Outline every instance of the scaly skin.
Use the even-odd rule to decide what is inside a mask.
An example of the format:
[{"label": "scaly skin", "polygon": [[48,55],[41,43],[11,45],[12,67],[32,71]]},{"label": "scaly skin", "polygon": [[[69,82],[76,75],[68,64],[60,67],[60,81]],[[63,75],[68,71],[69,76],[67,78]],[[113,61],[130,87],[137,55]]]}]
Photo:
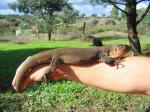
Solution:
[{"label": "scaly skin", "polygon": [[48,79],[46,75],[56,70],[57,66],[57,65],[62,63],[64,64],[77,65],[93,63],[103,62],[109,64],[117,64],[119,63],[115,60],[117,59],[124,58],[131,55],[132,53],[132,51],[130,47],[126,45],[122,45],[120,44],[118,45],[111,45],[98,47],[88,48],[62,48],[50,50],[44,51],[31,56],[26,59],[19,67],[16,72],[16,77],[15,75],[16,83],[16,90],[19,92],[21,92],[19,88],[21,83],[25,78],[27,73],[31,72],[35,67],[45,64],[50,64],[50,65],[49,69],[42,75],[47,79]]}]

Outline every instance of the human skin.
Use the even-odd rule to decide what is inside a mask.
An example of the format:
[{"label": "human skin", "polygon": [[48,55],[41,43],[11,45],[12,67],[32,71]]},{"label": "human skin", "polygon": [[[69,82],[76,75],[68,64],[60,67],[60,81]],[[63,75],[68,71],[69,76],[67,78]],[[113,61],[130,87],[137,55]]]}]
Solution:
[{"label": "human skin", "polygon": [[[62,65],[54,72],[50,75],[50,79],[53,80],[58,80],[64,78],[71,80],[74,80],[85,84],[88,85],[107,90],[121,93],[140,94],[150,95],[150,58],[144,57],[137,57],[133,56],[135,57],[128,57],[123,60],[120,64],[118,69],[116,66],[111,66],[104,63],[91,64],[87,65],[77,65],[79,66],[73,65]],[[27,88],[34,84],[34,83],[38,81],[43,80],[42,73],[46,70],[48,66],[47,65],[43,65],[38,68],[36,68],[29,74],[26,75],[28,76],[24,80],[21,85],[21,91],[19,92],[22,92]],[[12,83],[14,90],[15,88],[15,76]]]}]

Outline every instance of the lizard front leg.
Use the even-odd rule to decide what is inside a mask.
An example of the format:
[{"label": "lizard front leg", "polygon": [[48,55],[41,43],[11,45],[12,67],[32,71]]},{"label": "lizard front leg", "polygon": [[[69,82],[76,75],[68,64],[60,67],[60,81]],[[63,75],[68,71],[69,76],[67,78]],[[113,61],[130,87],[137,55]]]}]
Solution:
[{"label": "lizard front leg", "polygon": [[112,65],[116,65],[117,66],[117,70],[119,66],[118,67],[119,63],[120,62],[116,59],[114,59],[108,56],[102,55],[99,56],[99,61],[104,63]]},{"label": "lizard front leg", "polygon": [[58,56],[54,56],[51,61],[50,65],[46,70],[43,77],[44,77],[44,80],[47,81],[48,80],[50,76],[49,75],[53,72],[55,71],[53,70],[56,70],[60,62],[60,58]]}]

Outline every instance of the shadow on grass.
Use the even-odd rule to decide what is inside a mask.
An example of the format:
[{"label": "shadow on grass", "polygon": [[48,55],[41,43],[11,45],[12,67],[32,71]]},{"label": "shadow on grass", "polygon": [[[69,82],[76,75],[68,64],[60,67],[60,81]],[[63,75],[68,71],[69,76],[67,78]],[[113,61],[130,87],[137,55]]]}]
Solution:
[{"label": "shadow on grass", "polygon": [[146,44],[142,50],[144,55],[149,56],[150,56],[150,44],[147,44],[147,46]]},{"label": "shadow on grass", "polygon": [[[8,91],[8,90],[12,91],[13,90],[11,84],[12,81],[15,74],[17,68],[27,57],[39,52],[42,51],[50,49],[50,48],[35,48],[37,49],[26,49],[16,50],[4,51],[0,51],[0,92],[2,92],[3,93]],[[53,48],[51,48],[51,49],[55,49]]]},{"label": "shadow on grass", "polygon": [[12,42],[10,40],[6,39],[0,39],[0,43]]}]

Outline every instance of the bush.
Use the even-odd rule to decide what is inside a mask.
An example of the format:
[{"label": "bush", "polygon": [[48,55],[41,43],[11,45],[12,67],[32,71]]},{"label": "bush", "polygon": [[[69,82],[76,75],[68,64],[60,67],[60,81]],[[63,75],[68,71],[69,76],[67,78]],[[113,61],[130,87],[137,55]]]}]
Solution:
[{"label": "bush", "polygon": [[67,34],[67,29],[68,31],[67,27],[61,26],[54,28],[53,32],[54,30],[54,33]]},{"label": "bush", "polygon": [[98,19],[95,18],[91,20],[90,24],[94,26],[95,25],[99,22]]},{"label": "bush", "polygon": [[149,33],[150,25],[146,24],[140,24],[137,29],[139,34],[141,35],[145,34],[149,36],[150,36],[150,31]]},{"label": "bush", "polygon": [[94,28],[88,29],[87,32],[91,34],[94,34],[102,32],[111,30],[111,28],[109,27],[96,27]]},{"label": "bush", "polygon": [[2,35],[2,36],[6,34],[8,35],[9,34],[14,34],[15,32],[16,27],[15,27],[14,23],[6,21],[7,20],[0,20],[0,35]]},{"label": "bush", "polygon": [[116,25],[116,22],[112,19],[108,19],[105,23],[105,25]]}]

